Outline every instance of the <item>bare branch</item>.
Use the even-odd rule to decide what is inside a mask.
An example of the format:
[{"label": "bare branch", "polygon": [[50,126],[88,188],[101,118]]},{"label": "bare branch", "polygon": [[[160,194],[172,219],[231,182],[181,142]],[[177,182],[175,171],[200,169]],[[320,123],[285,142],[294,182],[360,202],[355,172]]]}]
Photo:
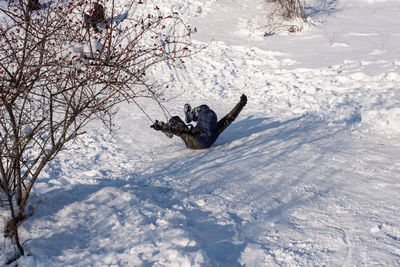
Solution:
[{"label": "bare branch", "polygon": [[[26,212],[30,194],[43,169],[67,143],[85,133],[84,128],[91,121],[95,119],[100,120],[108,129],[112,130],[112,120],[118,109],[118,105],[124,101],[133,102],[138,105],[137,98],[143,97],[153,99],[167,117],[168,112],[162,104],[162,96],[165,90],[163,82],[147,75],[155,65],[166,62],[177,67],[182,66],[184,59],[198,52],[202,48],[193,46],[190,36],[197,30],[188,27],[177,14],[163,16],[148,14],[128,18],[130,8],[134,5],[134,1],[123,11],[118,9],[113,0],[105,7],[109,15],[101,21],[84,21],[89,17],[81,16],[91,8],[91,2],[77,1],[59,1],[39,11],[31,11],[25,1],[10,1],[7,7],[0,7],[0,94],[0,191],[7,199],[7,206],[11,211],[8,236],[16,242],[22,255],[24,251],[18,240],[18,225],[27,217]],[[0,206],[5,207],[3,198]],[[145,112],[144,108],[139,106]]]}]

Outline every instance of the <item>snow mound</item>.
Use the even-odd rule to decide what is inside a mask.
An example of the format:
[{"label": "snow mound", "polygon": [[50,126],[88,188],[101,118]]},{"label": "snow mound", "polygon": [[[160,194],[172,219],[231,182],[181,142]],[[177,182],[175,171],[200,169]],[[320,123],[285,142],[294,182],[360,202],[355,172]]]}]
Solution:
[{"label": "snow mound", "polygon": [[400,108],[395,107],[393,108],[385,108],[377,110],[369,110],[362,113],[362,120],[367,123],[375,130],[383,133],[394,134],[400,134]]}]

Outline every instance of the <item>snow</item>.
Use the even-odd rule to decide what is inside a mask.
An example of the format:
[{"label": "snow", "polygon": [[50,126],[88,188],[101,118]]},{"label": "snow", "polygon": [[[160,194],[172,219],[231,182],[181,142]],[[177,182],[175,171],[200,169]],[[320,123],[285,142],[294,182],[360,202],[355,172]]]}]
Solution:
[{"label": "snow", "polygon": [[[182,115],[183,105],[189,102],[194,106],[206,103],[221,117],[231,110],[243,92],[248,96],[248,104],[233,124],[224,132],[210,149],[198,151],[187,150],[179,138],[170,139],[148,127],[152,123],[136,106],[124,104],[116,120],[116,131],[110,134],[97,123],[91,125],[87,134],[69,144],[45,170],[35,187],[35,200],[43,199],[34,215],[21,226],[21,239],[26,241],[27,255],[18,259],[18,266],[356,266],[400,266],[400,136],[400,25],[398,21],[400,6],[396,0],[312,1],[309,5],[310,23],[300,32],[293,34],[282,31],[266,38],[262,26],[265,0],[180,0],[166,1],[144,1],[134,12],[150,10],[156,5],[166,12],[174,10],[199,30],[193,37],[198,44],[208,44],[207,48],[187,61],[184,69],[172,69],[167,65],[156,67],[153,76],[170,82],[172,99],[165,104],[172,114]],[[165,119],[156,104],[142,99],[147,113],[155,119]],[[3,261],[9,256],[1,249]]]}]

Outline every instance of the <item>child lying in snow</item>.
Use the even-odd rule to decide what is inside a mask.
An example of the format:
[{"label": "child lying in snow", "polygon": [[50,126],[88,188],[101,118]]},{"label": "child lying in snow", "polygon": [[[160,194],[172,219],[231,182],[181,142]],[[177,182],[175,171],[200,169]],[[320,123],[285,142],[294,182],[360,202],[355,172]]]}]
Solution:
[{"label": "child lying in snow", "polygon": [[247,102],[247,97],[243,94],[240,99],[239,103],[227,115],[217,122],[217,117],[214,111],[210,109],[207,105],[202,105],[193,109],[192,110],[190,104],[185,104],[184,109],[186,123],[190,123],[192,121],[197,121],[197,125],[194,127],[188,127],[179,116],[175,116],[170,119],[168,123],[161,122],[156,120],[154,124],[149,126],[158,131],[161,131],[168,135],[171,139],[173,135],[181,137],[189,149],[203,149],[208,148],[215,142],[218,137],[237,117]]}]

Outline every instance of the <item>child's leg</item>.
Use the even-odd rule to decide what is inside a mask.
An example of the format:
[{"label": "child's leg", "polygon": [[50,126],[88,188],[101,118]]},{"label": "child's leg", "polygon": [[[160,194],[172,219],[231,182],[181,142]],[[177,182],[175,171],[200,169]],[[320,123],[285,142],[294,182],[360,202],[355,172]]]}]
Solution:
[{"label": "child's leg", "polygon": [[[175,116],[171,118],[168,123],[169,125],[174,126],[180,128],[189,128],[182,119],[178,116]],[[183,137],[180,138],[183,140],[187,147],[189,147],[188,140],[187,140]]]},{"label": "child's leg", "polygon": [[186,123],[190,123],[193,120],[191,110],[192,112],[191,105],[187,103],[187,104],[184,105],[184,109],[185,119]]},{"label": "child's leg", "polygon": [[195,108],[191,111],[192,115],[192,120],[196,122],[197,120],[198,122],[198,116],[201,111],[211,109],[206,105],[201,105]]},{"label": "child's leg", "polygon": [[237,117],[243,108],[244,106],[240,103],[238,103],[227,115],[217,122],[217,131],[220,133],[222,133]]},{"label": "child's leg", "polygon": [[168,123],[169,125],[174,126],[181,128],[188,128],[187,126],[179,116],[175,116],[171,118]]}]

